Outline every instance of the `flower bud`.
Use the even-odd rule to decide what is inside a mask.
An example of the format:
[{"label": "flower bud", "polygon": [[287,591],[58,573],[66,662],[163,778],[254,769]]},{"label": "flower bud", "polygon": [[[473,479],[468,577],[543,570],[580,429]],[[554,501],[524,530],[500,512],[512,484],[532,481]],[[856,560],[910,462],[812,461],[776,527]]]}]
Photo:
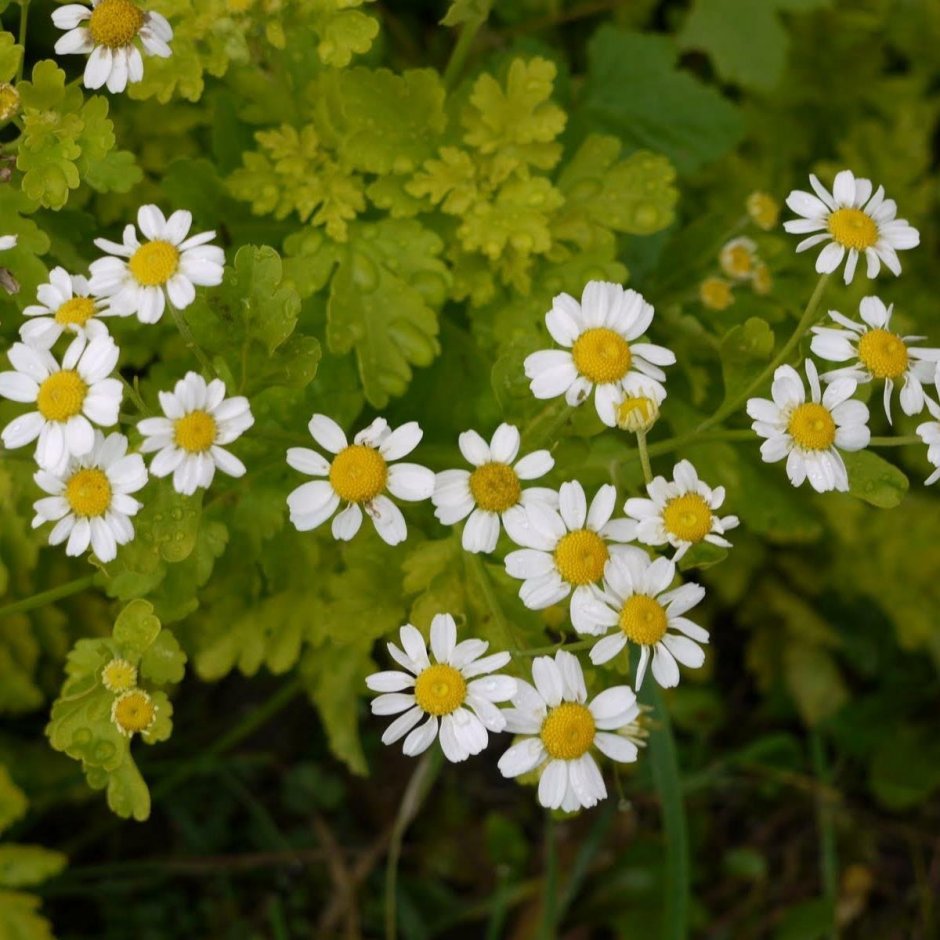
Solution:
[{"label": "flower bud", "polygon": [[756,191],[749,195],[746,202],[747,213],[754,223],[760,228],[766,231],[773,229],[777,224],[780,212],[780,204],[765,192]]},{"label": "flower bud", "polygon": [[730,240],[722,248],[719,255],[719,262],[724,273],[736,280],[744,280],[751,277],[758,261],[757,256],[757,246],[750,238],[739,237]]},{"label": "flower bud", "polygon": [[726,280],[718,277],[711,276],[704,279],[699,286],[699,297],[701,302],[706,308],[714,310],[724,310],[734,302],[731,283]]},{"label": "flower bud", "polygon": [[649,431],[659,417],[659,404],[655,398],[645,394],[628,394],[622,400],[617,407],[616,415],[617,425],[622,429],[633,433]]}]

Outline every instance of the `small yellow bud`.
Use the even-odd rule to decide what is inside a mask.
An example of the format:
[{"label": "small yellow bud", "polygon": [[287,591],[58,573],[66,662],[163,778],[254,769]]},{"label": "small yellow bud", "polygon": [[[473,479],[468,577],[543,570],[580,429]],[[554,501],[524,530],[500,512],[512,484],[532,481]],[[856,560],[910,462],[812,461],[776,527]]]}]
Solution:
[{"label": "small yellow bud", "polygon": [[20,96],[16,88],[11,84],[4,82],[0,84],[0,121],[7,122],[17,115],[20,109]]},{"label": "small yellow bud", "polygon": [[771,292],[773,284],[773,278],[766,264],[761,263],[755,268],[752,281],[753,290],[760,295],[765,295]]},{"label": "small yellow bud", "polygon": [[150,696],[142,690],[135,688],[118,695],[113,702],[111,713],[112,721],[124,736],[130,737],[135,733],[144,733],[151,728],[156,718],[156,708]]},{"label": "small yellow bud", "polygon": [[727,275],[737,280],[743,280],[751,277],[758,261],[756,244],[750,238],[740,237],[728,241],[722,248],[719,255],[719,262],[722,269]]},{"label": "small yellow bud", "polygon": [[127,660],[120,658],[114,658],[103,667],[101,675],[102,683],[107,690],[116,693],[122,693],[135,687],[137,682],[137,667]]},{"label": "small yellow bud", "polygon": [[734,301],[731,283],[724,279],[712,276],[704,279],[699,286],[699,298],[704,306],[713,310],[723,310],[730,306]]},{"label": "small yellow bud", "polygon": [[659,417],[659,405],[654,397],[643,395],[626,395],[617,407],[616,420],[619,428],[633,433],[649,431]]},{"label": "small yellow bud", "polygon": [[749,195],[746,202],[747,213],[754,223],[760,228],[766,231],[773,229],[777,224],[780,212],[780,204],[765,192],[756,191]]}]

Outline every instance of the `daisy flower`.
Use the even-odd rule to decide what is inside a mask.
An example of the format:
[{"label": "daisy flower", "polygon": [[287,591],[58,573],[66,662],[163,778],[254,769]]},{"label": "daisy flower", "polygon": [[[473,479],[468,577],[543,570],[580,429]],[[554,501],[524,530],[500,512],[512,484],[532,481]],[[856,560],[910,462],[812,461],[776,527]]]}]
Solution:
[{"label": "daisy flower", "polygon": [[152,728],[156,721],[158,709],[151,696],[143,690],[138,688],[133,688],[116,696],[113,702],[110,715],[112,721],[120,733],[124,736],[130,738],[136,733],[144,735]]},{"label": "daisy flower", "polygon": [[49,536],[49,545],[58,545],[67,540],[66,554],[74,557],[82,554],[90,547],[100,561],[109,562],[116,558],[117,547],[134,539],[134,529],[130,519],[142,506],[132,495],[147,483],[147,472],[140,454],[127,454],[128,439],[120,433],[111,433],[106,437],[96,430],[92,450],[82,458],[71,457],[64,471],[59,474],[40,469],[34,476],[35,481],[48,496],[35,502],[32,527],[37,528],[48,521],[56,523]]},{"label": "daisy flower", "polygon": [[305,483],[290,493],[287,499],[291,521],[299,531],[313,530],[334,515],[341,502],[347,505],[332,521],[333,538],[345,541],[354,537],[361,526],[363,509],[371,518],[378,534],[390,546],[406,540],[407,528],[401,510],[383,493],[386,489],[399,500],[418,501],[430,498],[434,491],[435,475],[431,470],[413,463],[389,464],[412,452],[424,435],[417,422],[409,422],[392,431],[385,419],[377,418],[366,428],[356,434],[351,445],[338,424],[325,415],[315,413],[307,427],[317,444],[334,456],[330,461],[318,452],[305,448],[289,448],[286,463],[300,472],[325,479]]},{"label": "daisy flower", "polygon": [[83,337],[77,336],[65,351],[61,366],[49,351],[15,343],[8,352],[8,358],[16,371],[0,373],[0,396],[19,402],[35,403],[37,409],[17,417],[4,428],[1,436],[5,446],[14,449],[38,439],[35,456],[40,468],[54,472],[62,471],[70,455],[78,457],[88,454],[94,445],[95,439],[92,423],[105,427],[116,424],[123,392],[120,380],[109,377],[118,362],[119,350],[111,337],[105,333],[88,341]]},{"label": "daisy flower", "polygon": [[63,267],[54,267],[50,273],[48,282],[39,286],[37,292],[38,304],[25,307],[23,315],[32,318],[20,327],[20,336],[24,343],[49,350],[64,332],[89,339],[107,332],[106,328],[97,317],[107,316],[109,311],[100,309],[102,304],[91,296],[87,279],[79,275],[70,275]]},{"label": "daisy flower", "polygon": [[225,398],[225,384],[219,378],[207,383],[201,375],[191,371],[176,384],[173,392],[159,392],[159,398],[165,417],[146,418],[137,423],[138,430],[144,437],[140,450],[144,453],[157,452],[150,465],[150,473],[156,477],[165,477],[172,473],[174,490],[184,495],[191,495],[199,488],[210,487],[217,469],[232,477],[242,477],[246,471],[245,465],[225,448],[243,434],[254,422],[248,399],[242,396]]},{"label": "daisy flower", "polygon": [[556,296],[545,320],[551,337],[566,349],[540,351],[527,356],[524,366],[535,398],[548,399],[563,395],[570,406],[580,405],[595,390],[595,406],[602,421],[610,427],[616,426],[616,404],[639,383],[664,382],[665,374],[659,366],[675,364],[674,353],[660,346],[633,342],[646,332],[653,318],[654,308],[635,290],[626,290],[614,283],[591,281],[585,286],[580,304],[566,292]]},{"label": "daisy flower", "polygon": [[67,31],[55,44],[56,54],[90,54],[84,73],[85,88],[97,89],[105,85],[111,93],[123,92],[128,84],[139,82],[143,76],[143,59],[134,39],[138,38],[146,54],[167,58],[172,54],[168,44],[173,37],[173,29],[161,14],[142,10],[131,0],[91,0],[91,9],[80,2],[67,4],[53,11],[52,18],[55,27]]},{"label": "daisy flower", "polygon": [[787,474],[793,486],[800,486],[806,478],[818,493],[832,490],[847,491],[849,487],[846,469],[839,450],[857,451],[865,448],[870,440],[870,432],[867,426],[869,411],[864,403],[850,399],[857,387],[855,379],[841,378],[833,381],[822,395],[816,368],[811,360],[806,360],[805,367],[811,391],[811,400],[807,402],[802,380],[794,368],[787,365],[776,368],[771,391],[772,399],[752,398],[747,402],[747,414],[754,419],[752,427],[759,436],[766,438],[761,447],[762,459],[769,464],[787,457]]},{"label": "daisy flower", "polygon": [[[922,423],[916,428],[917,435],[928,445],[927,458],[936,469],[928,477],[925,481],[925,485],[930,485],[940,479],[940,406],[931,399],[925,396],[925,404],[933,419],[933,420]],[[940,391],[940,368],[937,373],[938,385],[938,391]]]},{"label": "daisy flower", "polygon": [[757,263],[757,245],[752,239],[745,237],[738,237],[730,240],[722,246],[719,255],[719,263],[725,274],[736,280],[746,280],[752,277]]},{"label": "daisy flower", "polygon": [[820,273],[832,273],[846,260],[843,280],[847,284],[852,281],[860,255],[864,254],[867,264],[867,278],[874,278],[879,273],[882,262],[895,276],[902,272],[896,251],[913,248],[919,244],[919,233],[904,219],[896,219],[897,208],[895,200],[885,199],[884,187],[879,186],[872,196],[872,184],[869,180],[855,177],[851,171],[845,170],[836,175],[831,194],[812,173],[809,178],[816,195],[798,190],[791,192],[786,201],[788,207],[802,218],[784,222],[784,229],[789,233],[809,235],[796,246],[799,253],[827,241],[817,259],[816,270]]},{"label": "daisy flower", "polygon": [[525,547],[506,556],[506,572],[513,577],[524,581],[518,595],[529,609],[544,609],[572,595],[570,607],[572,621],[576,628],[588,630],[592,625],[583,618],[585,604],[595,597],[602,580],[605,564],[612,555],[631,554],[647,555],[641,548],[622,544],[634,539],[637,523],[626,519],[611,520],[616,502],[616,488],[610,484],[600,487],[588,509],[584,490],[580,483],[573,481],[562,484],[559,493],[559,512],[535,505],[527,512],[527,527],[517,533],[516,541]]},{"label": "daisy flower", "polygon": [[557,509],[558,497],[554,490],[540,487],[522,488],[522,481],[540,478],[553,469],[554,461],[548,450],[535,451],[516,461],[522,439],[516,427],[504,423],[499,426],[488,445],[477,432],[471,430],[461,433],[458,440],[461,453],[474,468],[472,472],[460,469],[448,470],[437,474],[432,498],[437,519],[444,525],[452,525],[469,516],[462,534],[462,547],[469,552],[492,552],[497,545],[501,520],[511,538],[526,525],[526,507],[538,502],[550,509]]},{"label": "daisy flower", "polygon": [[18,236],[14,234],[15,235],[6,235],[0,236],[0,251],[10,250],[16,246],[18,242]]},{"label": "daisy flower", "polygon": [[878,379],[884,379],[884,407],[887,418],[892,422],[891,397],[896,382],[901,382],[900,403],[903,413],[914,416],[923,410],[925,398],[922,383],[931,379],[940,356],[940,348],[918,348],[914,345],[925,337],[898,335],[889,329],[894,305],[887,307],[877,296],[863,298],[858,307],[863,324],[851,320],[834,310],[829,311],[830,316],[842,329],[823,326],[813,327],[812,352],[821,358],[835,362],[853,361],[851,365],[825,373],[821,376],[826,382],[847,376],[861,384]]},{"label": "daisy flower", "polygon": [[704,661],[704,652],[700,645],[709,642],[709,632],[682,616],[701,601],[706,592],[699,584],[687,583],[668,591],[676,575],[676,563],[663,557],[654,559],[634,555],[629,557],[611,559],[605,569],[605,590],[602,598],[592,601],[589,615],[596,628],[591,633],[605,633],[612,628],[617,629],[598,641],[590,652],[591,661],[596,665],[608,662],[621,652],[629,641],[641,647],[636,676],[636,687],[640,689],[651,657],[653,676],[661,687],[668,688],[676,686],[680,677],[677,661],[691,668],[700,667]]},{"label": "daisy flower", "polygon": [[138,210],[137,223],[147,241],[141,244],[133,224],[125,226],[122,244],[102,238],[95,239],[95,245],[110,254],[93,262],[90,267],[90,291],[97,297],[107,299],[110,313],[120,316],[136,315],[141,323],[155,323],[161,319],[167,301],[177,309],[186,308],[195,299],[195,286],[217,286],[223,279],[224,253],[220,247],[206,244],[215,237],[215,231],[210,231],[187,237],[192,223],[192,213],[178,209],[167,220],[156,205],[144,205]]},{"label": "daisy flower", "polygon": [[645,487],[650,498],[629,498],[624,507],[625,513],[637,521],[636,540],[644,544],[654,546],[669,544],[677,549],[673,560],[678,561],[692,546],[703,541],[727,548],[732,544],[722,536],[727,530],[737,527],[739,519],[732,515],[720,517],[715,512],[724,503],[725,491],[723,487],[711,488],[698,478],[697,472],[690,461],[683,460],[675,465],[673,481],[668,481],[664,476],[658,476]]},{"label": "daisy flower", "polygon": [[488,742],[488,732],[500,732],[506,728],[505,714],[493,703],[509,701],[516,692],[517,681],[509,676],[492,673],[509,663],[510,653],[502,652],[483,657],[489,643],[479,639],[468,639],[458,643],[455,621],[450,614],[438,614],[432,620],[430,632],[432,663],[423,636],[414,626],[407,624],[400,628],[401,649],[393,643],[386,644],[390,654],[403,669],[374,673],[365,679],[369,689],[381,693],[371,702],[374,715],[399,715],[381,736],[383,743],[389,745],[404,737],[403,753],[414,757],[426,750],[438,735],[445,758],[453,762],[460,762],[484,750]]},{"label": "daisy flower", "polygon": [[591,808],[608,795],[603,778],[591,751],[593,747],[616,762],[635,762],[638,752],[636,744],[618,730],[633,728],[639,710],[633,690],[625,685],[608,688],[587,704],[587,693],[580,663],[572,653],[559,649],[554,658],[546,656],[535,658],[532,665],[533,685],[518,679],[512,708],[504,710],[508,731],[524,736],[503,754],[497,765],[504,777],[517,777],[535,770],[539,771],[538,801],[543,807],[572,812],[582,807]]}]

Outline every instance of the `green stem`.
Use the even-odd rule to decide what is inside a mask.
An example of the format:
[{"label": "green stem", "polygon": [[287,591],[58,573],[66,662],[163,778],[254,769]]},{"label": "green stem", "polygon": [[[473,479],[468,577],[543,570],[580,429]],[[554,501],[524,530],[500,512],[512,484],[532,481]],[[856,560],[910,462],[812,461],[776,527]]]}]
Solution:
[{"label": "green stem", "polygon": [[690,869],[688,849],[688,838],[681,777],[671,723],[660,689],[653,676],[648,676],[640,698],[654,708],[659,727],[651,731],[649,739],[649,753],[651,770],[661,805],[666,858],[663,909],[664,913],[662,937],[666,940],[685,940],[688,932],[688,922]]},{"label": "green stem", "polygon": [[817,309],[829,279],[830,274],[822,274],[794,331],[765,369],[738,394],[724,403],[717,411],[698,426],[697,431],[703,431],[723,421],[733,413],[772,377],[777,367],[783,363],[800,341],[817,316]]},{"label": "green stem", "polygon": [[444,71],[443,80],[445,87],[449,90],[453,88],[459,78],[469,54],[477,33],[485,21],[485,17],[466,22],[460,28],[458,38]]},{"label": "green stem", "polygon": [[20,15],[17,44],[23,47],[24,51],[19,63],[14,80],[14,84],[18,84],[22,79],[25,61],[25,44],[27,33],[27,28],[28,12],[30,4],[30,0],[20,0]]},{"label": "green stem", "polygon": [[554,444],[556,434],[569,418],[570,407],[564,401],[560,403],[556,400],[550,402],[526,425],[521,434],[522,439],[526,444],[528,450]]},{"label": "green stem", "polygon": [[213,376],[217,376],[217,373],[208,357],[195,340],[190,328],[185,318],[183,311],[177,309],[173,306],[168,304],[177,327],[186,345],[195,355],[204,371]]},{"label": "green stem", "polygon": [[542,905],[542,919],[539,934],[539,940],[556,940],[557,931],[556,904],[556,898],[558,891],[558,864],[555,834],[555,823],[550,813],[546,813],[544,830],[545,862],[546,869]]},{"label": "green stem", "polygon": [[521,648],[511,624],[505,614],[494,590],[490,575],[478,553],[464,553],[465,564],[473,569],[476,574],[483,597],[503,635],[506,647],[517,651]]},{"label": "green stem", "polygon": [[394,824],[389,844],[385,882],[385,940],[397,940],[397,876],[403,839],[410,825],[416,817],[442,765],[442,753],[439,747],[433,746],[420,760],[404,792]]},{"label": "green stem", "polygon": [[142,398],[135,384],[131,383],[120,374],[119,377],[125,388],[129,396],[137,407],[141,416],[148,416],[150,412]]},{"label": "green stem", "polygon": [[542,655],[553,655],[560,649],[573,653],[591,648],[598,641],[595,639],[587,639],[564,645],[561,643],[550,646],[546,646],[521,650],[517,650],[512,654],[517,657],[532,657]]},{"label": "green stem", "polygon": [[66,583],[57,587],[30,596],[0,608],[0,618],[14,614],[33,610],[83,591],[93,585],[96,575],[89,575]]},{"label": "green stem", "polygon": [[647,442],[645,431],[636,431],[638,453],[642,468],[645,482],[648,485],[653,479]]},{"label": "green stem", "polygon": [[870,440],[870,446],[883,447],[896,447],[922,443],[922,439],[915,435],[905,435],[907,436],[887,437],[872,437]]},{"label": "green stem", "polygon": [[[832,919],[829,936],[833,940],[838,940],[839,933],[835,915],[838,897],[838,864],[832,808],[830,801],[823,789],[816,795],[816,812],[819,835],[819,860],[823,894],[829,907]],[[814,775],[818,783],[828,789],[831,782],[822,739],[817,730],[813,729],[809,735],[809,743]]]}]

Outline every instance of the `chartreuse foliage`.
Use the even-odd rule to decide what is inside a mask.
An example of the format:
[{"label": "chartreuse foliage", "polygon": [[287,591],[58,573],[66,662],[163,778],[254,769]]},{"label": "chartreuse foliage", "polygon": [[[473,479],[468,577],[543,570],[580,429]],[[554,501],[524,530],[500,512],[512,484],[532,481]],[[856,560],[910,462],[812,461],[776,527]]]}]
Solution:
[{"label": "chartreuse foliage", "polygon": [[[0,605],[19,605],[0,617],[0,714],[23,722],[50,706],[49,741],[123,819],[149,816],[150,791],[134,760],[141,744],[118,731],[101,671],[114,657],[129,660],[157,710],[143,745],[168,739],[173,717],[228,676],[296,683],[308,697],[302,747],[333,774],[385,772],[387,755],[366,716],[364,676],[389,664],[383,645],[406,620],[424,630],[441,610],[498,650],[550,646],[573,636],[563,605],[539,613],[524,608],[501,563],[508,541],[489,557],[470,556],[426,506],[407,506],[408,541],[391,550],[366,525],[352,543],[336,543],[328,527],[300,534],[288,523],[285,497],[303,478],[284,464],[287,447],[311,445],[305,428],[313,411],[330,415],[351,432],[383,413],[393,425],[416,419],[425,436],[412,458],[436,470],[464,466],[456,435],[510,421],[523,431],[523,452],[549,446],[557,466],[544,485],[616,483],[619,505],[643,485],[634,439],[602,429],[593,411],[534,401],[521,365],[527,353],[553,345],[543,323],[553,297],[600,278],[636,287],[657,307],[650,339],[676,352],[661,419],[648,436],[656,474],[686,456],[741,520],[730,550],[699,546],[682,560],[682,574],[708,588],[709,661],[667,696],[680,744],[688,801],[719,794],[737,812],[791,820],[812,769],[794,728],[810,728],[839,759],[847,831],[886,809],[918,814],[940,786],[933,720],[940,639],[936,618],[936,497],[918,486],[928,469],[920,445],[846,455],[851,493],[821,497],[791,487],[780,467],[763,464],[740,401],[792,334],[814,282],[811,263],[778,228],[766,231],[747,220],[747,194],[766,190],[777,203],[812,170],[827,180],[846,165],[884,185],[929,245],[936,245],[937,16],[924,5],[872,0],[863,11],[823,0],[696,0],[690,3],[584,4],[569,0],[465,0],[429,5],[330,0],[151,0],[174,26],[171,58],[147,57],[143,80],[118,97],[81,86],[82,56],[53,56],[45,4],[32,3],[25,53],[15,36],[19,6],[1,3],[0,82],[15,82],[20,110],[0,131],[0,232],[20,239],[0,260],[21,290],[0,298],[0,351],[16,340],[23,310],[55,264],[86,274],[99,236],[115,238],[144,202],[194,213],[194,231],[213,230],[227,257],[223,284],[202,290],[179,318],[144,327],[131,318],[108,320],[137,397],[124,396],[120,429],[138,446],[137,420],[158,413],[158,395],[193,368],[249,399],[256,424],[232,446],[248,473],[187,498],[156,478],[141,492],[134,539],[107,565],[70,559],[29,524],[38,491],[27,449],[0,455]],[[762,846],[731,844],[711,806],[689,826],[699,886],[721,856],[722,898],[741,894],[778,903],[763,876],[776,857]],[[658,935],[638,885],[662,882],[661,846],[645,842],[592,897],[590,930]],[[0,844],[0,936],[51,937],[30,889],[64,864],[55,852]],[[927,250],[905,262],[904,277],[848,289],[830,282],[823,305],[853,316],[864,290],[885,292],[905,333],[939,336]],[[729,237],[752,237],[771,278],[766,292],[736,290],[727,309],[705,308],[698,293]],[[422,831],[421,871],[475,886],[478,873]],[[831,924],[804,929],[799,905],[792,930],[783,915],[721,928],[744,937],[780,928],[774,940],[831,934]],[[486,824],[524,860],[532,839],[519,810]],[[26,798],[0,769],[0,828],[22,816]],[[880,417],[877,386],[870,400],[874,435],[912,435],[914,425],[896,412],[894,429]],[[630,893],[630,923],[606,914],[609,883]],[[587,673],[594,688],[625,680],[625,660]],[[198,716],[215,740],[232,730],[226,712]],[[82,592],[53,604],[28,602],[74,580]],[[618,783],[625,795],[649,784],[644,763]],[[870,833],[845,847],[870,861],[879,851]],[[498,897],[529,903],[522,862],[513,861],[520,889]],[[455,900],[441,889],[439,918],[420,921],[447,924]],[[713,893],[703,889],[693,911],[702,930]],[[357,807],[349,843],[369,844]],[[447,806],[448,820],[469,812],[464,794]],[[0,401],[0,427],[23,409]],[[504,912],[495,901],[488,933],[497,935]],[[809,353],[805,335],[787,359],[795,364]],[[391,825],[390,801],[367,817]],[[414,936],[418,890],[407,886]],[[805,895],[807,865],[792,892]]]},{"label": "chartreuse foliage", "polygon": [[165,688],[178,684],[184,677],[186,657],[173,634],[162,626],[149,602],[137,599],[126,605],[116,619],[110,638],[79,640],[69,653],[66,662],[66,680],[51,710],[51,719],[46,730],[52,747],[81,762],[88,784],[94,789],[106,789],[108,805],[118,816],[143,820],[150,814],[150,794],[131,754],[131,738],[121,731],[111,715],[117,693],[103,684],[102,671],[115,659],[125,660],[137,669],[137,687],[148,693],[155,709],[153,723],[139,735],[145,744],[152,745],[168,739],[172,732],[172,707]]}]

